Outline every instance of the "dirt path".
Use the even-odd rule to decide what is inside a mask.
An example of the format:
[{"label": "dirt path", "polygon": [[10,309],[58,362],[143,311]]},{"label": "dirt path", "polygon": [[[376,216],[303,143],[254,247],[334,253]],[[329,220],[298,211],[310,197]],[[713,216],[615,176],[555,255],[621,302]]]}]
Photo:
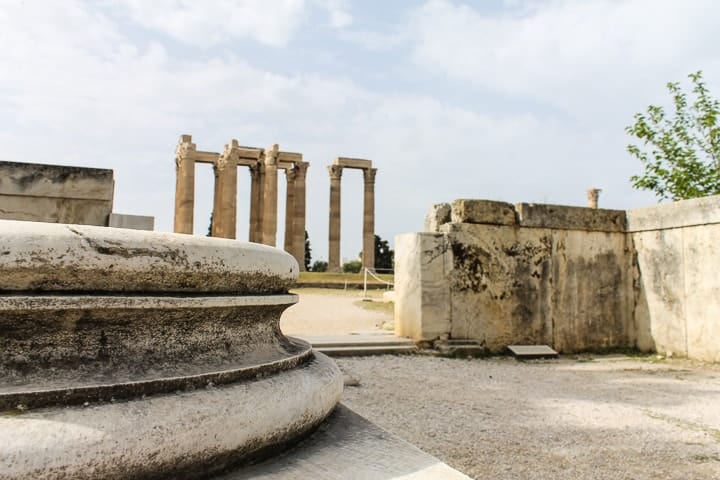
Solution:
[{"label": "dirt path", "polygon": [[360,387],[346,387],[343,402],[359,413],[474,478],[513,479],[628,479],[641,480],[672,479],[681,480],[720,479],[720,367],[699,365],[680,360],[660,361],[622,357],[589,357],[522,363],[510,358],[464,360],[417,356],[382,356],[336,359],[342,370],[359,380]]},{"label": "dirt path", "polygon": [[[381,329],[384,323],[393,320],[389,312],[377,310],[368,310],[355,304],[362,300],[362,292],[356,291],[309,289],[300,289],[293,292],[300,295],[299,303],[284,312],[281,318],[281,329],[285,334],[310,336],[317,335],[342,335],[354,332],[365,332]],[[373,292],[372,296],[377,299],[382,292]]]}]

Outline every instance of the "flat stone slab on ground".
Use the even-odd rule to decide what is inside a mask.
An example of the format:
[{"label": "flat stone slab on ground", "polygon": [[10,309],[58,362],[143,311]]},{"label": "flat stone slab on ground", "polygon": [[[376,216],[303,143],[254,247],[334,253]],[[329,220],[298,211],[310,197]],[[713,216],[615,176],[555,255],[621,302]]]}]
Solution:
[{"label": "flat stone slab on ground", "polygon": [[527,359],[550,358],[557,358],[559,354],[547,345],[511,345],[506,348],[518,359]]},{"label": "flat stone slab on ground", "polygon": [[343,405],[339,405],[333,413],[319,428],[315,433],[291,449],[264,462],[241,469],[215,480],[259,479],[272,480],[307,479],[320,480],[389,480],[393,479],[414,480],[469,480],[467,476],[399,438],[385,431]]}]

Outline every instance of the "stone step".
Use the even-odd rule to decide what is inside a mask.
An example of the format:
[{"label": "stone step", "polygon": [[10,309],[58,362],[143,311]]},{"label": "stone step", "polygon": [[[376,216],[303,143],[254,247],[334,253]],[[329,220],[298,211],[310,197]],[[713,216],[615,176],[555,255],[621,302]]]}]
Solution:
[{"label": "stone step", "polygon": [[323,346],[314,348],[318,351],[332,357],[349,356],[367,356],[374,355],[397,354],[413,354],[419,351],[415,345],[367,345],[363,346],[341,346],[327,347]]}]

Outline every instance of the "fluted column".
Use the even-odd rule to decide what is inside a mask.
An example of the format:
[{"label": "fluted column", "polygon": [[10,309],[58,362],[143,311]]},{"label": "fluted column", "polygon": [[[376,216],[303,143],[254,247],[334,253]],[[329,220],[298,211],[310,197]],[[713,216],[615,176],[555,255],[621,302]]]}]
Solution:
[{"label": "fluted column", "polygon": [[294,228],[295,208],[295,188],[296,172],[294,167],[285,169],[286,183],[286,194],[285,217],[284,250],[295,257],[296,255],[293,249]]},{"label": "fluted column", "polygon": [[588,208],[598,209],[598,205],[599,195],[602,190],[597,188],[591,188],[586,191],[587,195],[588,203]]},{"label": "fluted column", "polygon": [[338,165],[332,165],[328,167],[330,178],[330,203],[329,226],[329,239],[328,272],[340,272],[340,244],[341,222],[341,185],[342,167]]},{"label": "fluted column", "polygon": [[305,257],[305,240],[306,218],[306,176],[309,163],[301,161],[296,163],[295,192],[295,208],[293,232],[293,253],[299,264],[301,271],[305,271],[304,259]]},{"label": "fluted column", "polygon": [[194,153],[197,147],[192,142],[192,137],[189,135],[182,135],[176,148],[175,156],[176,168],[176,184],[175,201],[174,224],[174,232],[178,233],[193,234],[194,201],[195,191],[195,164]]},{"label": "fluted column", "polygon": [[276,246],[277,220],[277,172],[278,154],[279,146],[275,144],[265,151],[263,159],[264,169],[262,223],[262,243],[271,246]]},{"label": "fluted column", "polygon": [[363,225],[363,252],[362,259],[363,267],[373,270],[375,266],[374,249],[374,239],[375,235],[374,226],[375,225],[374,218],[375,208],[374,193],[375,179],[377,168],[363,169],[364,179],[364,202]]},{"label": "fluted column", "polygon": [[214,162],[215,181],[213,211],[211,230],[211,236],[236,239],[237,209],[237,152],[238,144],[237,140],[232,140],[230,144],[226,145],[224,151]]},{"label": "fluted column", "polygon": [[256,164],[250,167],[251,181],[249,232],[249,241],[259,243],[262,241],[261,235],[262,227],[262,214],[263,192],[264,179],[263,172],[264,170],[261,159]]}]

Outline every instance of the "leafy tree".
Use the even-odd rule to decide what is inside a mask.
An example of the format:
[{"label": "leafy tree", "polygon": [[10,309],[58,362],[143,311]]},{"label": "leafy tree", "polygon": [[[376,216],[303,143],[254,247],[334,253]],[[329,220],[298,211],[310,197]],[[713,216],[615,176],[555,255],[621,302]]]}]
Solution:
[{"label": "leafy tree", "polygon": [[207,235],[205,235],[209,237],[212,236],[213,217],[213,212],[211,212],[209,224]]},{"label": "leafy tree", "polygon": [[306,271],[309,271],[310,269],[312,259],[311,254],[311,247],[307,230],[305,230],[305,240],[304,247],[305,245],[304,258],[304,266]]},{"label": "leafy tree", "polygon": [[634,116],[635,123],[625,128],[627,133],[636,137],[643,142],[642,146],[628,145],[627,149],[631,155],[641,161],[645,167],[644,174],[631,177],[633,187],[652,191],[661,199],[678,200],[720,194],[720,101],[711,97],[702,78],[702,71],[688,75],[693,85],[692,92],[694,98],[690,101],[677,82],[669,82],[666,87],[672,97],[674,112],[668,116],[662,106],[649,105],[646,113],[639,113]]},{"label": "leafy tree", "polygon": [[320,260],[316,260],[312,265],[311,270],[313,272],[326,272],[328,267],[328,262]]},{"label": "leafy tree", "polygon": [[362,264],[361,260],[354,260],[347,262],[342,265],[342,271],[345,273],[358,273],[360,272],[362,268]]},{"label": "leafy tree", "polygon": [[375,256],[374,261],[376,269],[385,269],[390,270],[394,268],[394,251],[391,249],[387,240],[383,240],[379,235],[375,235],[374,240],[374,250]]}]

